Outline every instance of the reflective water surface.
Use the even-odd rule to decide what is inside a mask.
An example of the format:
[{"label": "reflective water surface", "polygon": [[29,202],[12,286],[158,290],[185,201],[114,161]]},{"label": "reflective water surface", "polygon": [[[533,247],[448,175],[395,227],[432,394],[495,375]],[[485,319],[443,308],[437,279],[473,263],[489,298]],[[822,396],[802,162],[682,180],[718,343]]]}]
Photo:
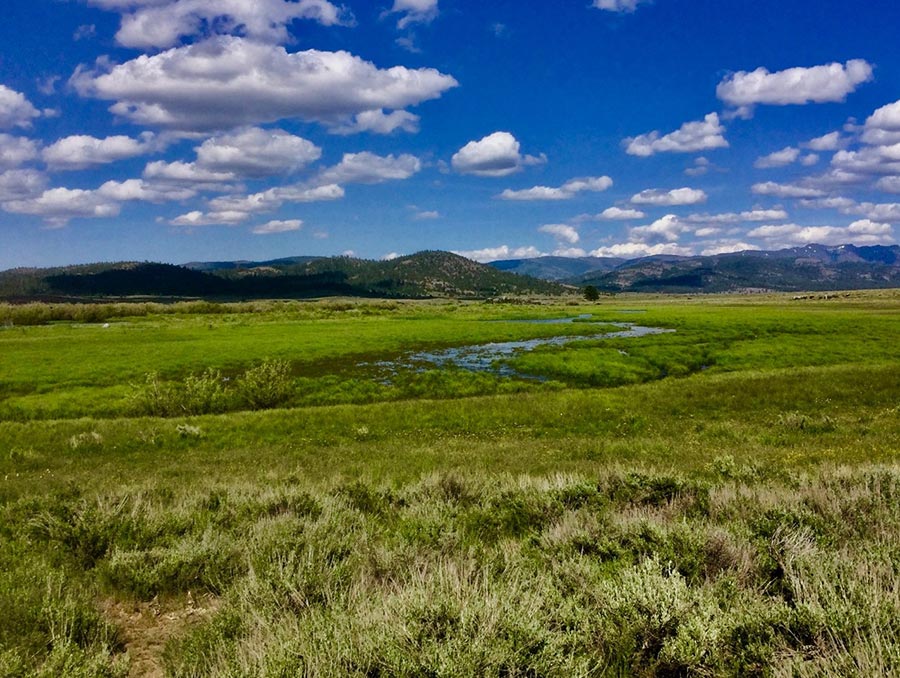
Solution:
[{"label": "reflective water surface", "polygon": [[[543,346],[562,346],[577,341],[599,340],[618,338],[633,338],[672,332],[668,329],[640,326],[632,323],[595,321],[605,326],[614,326],[620,329],[595,334],[541,338],[527,340],[476,344],[431,351],[414,352],[393,361],[381,361],[374,365],[389,372],[394,372],[400,369],[425,370],[453,367],[476,372],[489,372],[497,375],[538,380],[544,380],[540,376],[521,373],[508,365],[503,361]],[[563,324],[590,321],[591,315],[585,314],[576,317],[511,321],[502,321],[540,324]]]}]

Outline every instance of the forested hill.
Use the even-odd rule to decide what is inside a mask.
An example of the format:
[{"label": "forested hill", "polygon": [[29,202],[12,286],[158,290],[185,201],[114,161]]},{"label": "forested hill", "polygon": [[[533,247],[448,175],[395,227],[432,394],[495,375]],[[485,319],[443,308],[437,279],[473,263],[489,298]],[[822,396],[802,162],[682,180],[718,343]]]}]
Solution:
[{"label": "forested hill", "polygon": [[387,261],[377,261],[343,257],[320,258],[296,257],[259,262],[227,262],[195,263],[179,266],[170,264],[125,262],[44,269],[13,269],[0,272],[0,298],[18,300],[68,298],[165,297],[236,299],[267,298],[305,298],[341,295],[394,298],[458,297],[475,298],[527,294],[562,294],[571,289],[552,282],[501,271],[448,252],[427,251]]}]

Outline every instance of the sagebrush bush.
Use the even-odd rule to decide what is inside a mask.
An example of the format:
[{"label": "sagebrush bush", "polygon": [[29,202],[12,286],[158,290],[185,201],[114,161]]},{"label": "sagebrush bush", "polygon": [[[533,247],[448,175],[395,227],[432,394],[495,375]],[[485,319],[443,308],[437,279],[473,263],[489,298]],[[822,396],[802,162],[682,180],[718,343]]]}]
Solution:
[{"label": "sagebrush bush", "polygon": [[71,493],[12,502],[0,509],[0,531],[15,536],[9,551],[0,553],[0,605],[12,612],[0,617],[0,667],[10,674],[115,675],[121,643],[90,600],[100,586],[109,595],[143,599],[205,592],[221,596],[217,611],[170,640],[164,654],[171,676],[280,676],[579,676],[894,675],[900,665],[900,590],[895,566],[900,560],[900,471],[893,467],[829,471],[782,480],[698,481],[688,476],[635,469],[607,470],[596,476],[488,477],[458,472],[431,475],[411,484],[386,486],[362,478],[319,487],[293,478],[272,487],[239,482],[176,495],[161,488],[93,499]]},{"label": "sagebrush bush", "polygon": [[104,562],[101,576],[112,586],[145,599],[161,594],[186,591],[192,588],[200,588],[215,592],[221,592],[241,569],[237,548],[233,540],[217,531],[208,530],[197,537],[193,536],[179,540],[169,546],[138,550],[113,549],[108,559]]}]

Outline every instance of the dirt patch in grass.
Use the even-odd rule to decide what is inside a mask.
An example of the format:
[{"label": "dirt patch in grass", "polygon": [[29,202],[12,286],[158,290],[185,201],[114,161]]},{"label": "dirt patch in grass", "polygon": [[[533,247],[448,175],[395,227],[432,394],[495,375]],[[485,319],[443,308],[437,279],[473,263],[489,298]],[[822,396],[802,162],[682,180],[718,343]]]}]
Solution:
[{"label": "dirt patch in grass", "polygon": [[130,661],[129,676],[136,678],[161,678],[165,675],[162,662],[162,652],[168,640],[190,626],[210,617],[220,607],[220,599],[208,594],[194,595],[189,592],[186,596],[180,596],[162,601],[156,598],[149,602],[141,601],[126,601],[110,598],[101,602],[101,609],[106,618],[120,629]]}]

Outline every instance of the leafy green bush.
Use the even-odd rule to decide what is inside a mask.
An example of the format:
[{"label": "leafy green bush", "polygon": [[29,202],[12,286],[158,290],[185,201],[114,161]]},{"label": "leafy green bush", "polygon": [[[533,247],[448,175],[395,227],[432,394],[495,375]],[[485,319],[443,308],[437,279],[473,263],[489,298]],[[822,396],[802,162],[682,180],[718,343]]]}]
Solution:
[{"label": "leafy green bush", "polygon": [[138,414],[166,417],[217,413],[239,409],[266,409],[285,404],[294,396],[294,383],[290,373],[290,363],[282,360],[269,360],[250,368],[238,377],[234,386],[218,369],[208,368],[201,372],[188,374],[182,380],[163,381],[158,373],[152,372],[146,375],[144,383],[133,387],[131,397],[133,410]]},{"label": "leafy green bush", "polygon": [[220,412],[228,409],[228,398],[225,391],[223,379],[220,371],[208,368],[201,373],[188,375],[184,380],[181,407],[186,414],[203,414]]},{"label": "leafy green bush", "polygon": [[288,402],[292,398],[294,385],[291,376],[291,366],[287,360],[269,359],[254,367],[249,368],[237,379],[237,392],[241,402],[250,409],[267,409],[277,407]]}]

